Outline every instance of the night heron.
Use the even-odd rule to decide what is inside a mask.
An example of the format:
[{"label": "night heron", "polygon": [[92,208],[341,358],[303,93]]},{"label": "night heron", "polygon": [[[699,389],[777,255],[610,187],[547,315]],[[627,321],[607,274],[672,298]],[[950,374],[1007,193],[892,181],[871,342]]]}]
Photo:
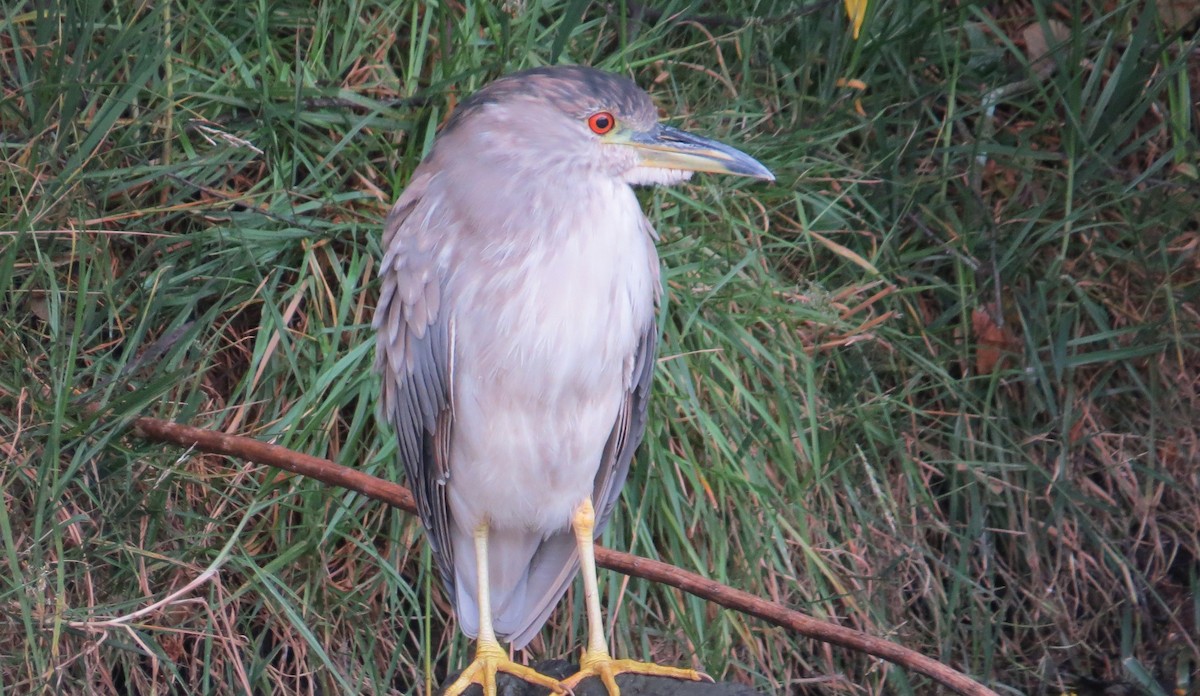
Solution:
[{"label": "night heron", "polygon": [[[678,183],[700,170],[774,180],[767,168],[734,148],[660,124],[649,96],[628,79],[585,67],[548,67],[513,74],[490,83],[459,105],[385,221],[381,294],[374,320],[384,413],[397,430],[400,454],[444,584],[465,634],[477,638],[475,658],[447,692],[456,695],[475,682],[494,695],[496,672],[505,672],[560,692],[596,675],[616,694],[615,674],[630,672],[697,679],[699,672],[610,658],[601,618],[593,549],[612,512],[644,430],[656,343],[656,311],[660,290],[656,235],[633,193],[632,185]],[[543,625],[582,564],[589,637],[579,673],[561,682],[511,661],[497,637],[523,648]]]}]

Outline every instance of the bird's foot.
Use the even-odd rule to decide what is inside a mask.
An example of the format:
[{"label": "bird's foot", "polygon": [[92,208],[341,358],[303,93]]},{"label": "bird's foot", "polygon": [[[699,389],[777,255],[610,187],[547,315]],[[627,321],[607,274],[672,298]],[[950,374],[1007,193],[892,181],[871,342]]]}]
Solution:
[{"label": "bird's foot", "polygon": [[561,682],[561,686],[573,691],[585,678],[598,677],[606,687],[611,696],[619,696],[620,690],[614,678],[620,674],[635,674],[693,681],[713,681],[709,676],[695,670],[667,666],[627,659],[614,659],[606,653],[593,653],[588,651],[580,661],[580,671]]},{"label": "bird's foot", "polygon": [[443,696],[460,696],[473,684],[479,685],[485,696],[497,696],[496,677],[498,673],[505,673],[527,682],[548,689],[556,694],[565,694],[567,690],[560,684],[559,680],[542,674],[530,667],[516,663],[509,658],[507,652],[497,643],[482,643],[477,643],[475,658],[443,692]]}]

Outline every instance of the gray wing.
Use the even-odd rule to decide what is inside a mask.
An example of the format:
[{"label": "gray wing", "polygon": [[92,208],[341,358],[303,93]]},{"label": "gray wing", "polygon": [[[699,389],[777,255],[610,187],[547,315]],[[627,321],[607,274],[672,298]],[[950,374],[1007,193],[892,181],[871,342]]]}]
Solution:
[{"label": "gray wing", "polygon": [[377,335],[376,371],[381,375],[382,411],[397,433],[400,455],[447,592],[453,592],[453,559],[445,481],[448,475],[450,434],[453,423],[453,326],[443,305],[444,285],[438,258],[448,236],[446,226],[452,224],[423,198],[431,176],[416,176],[391,211],[385,223],[383,240],[382,287],[373,322]]},{"label": "gray wing", "polygon": [[619,410],[617,420],[606,444],[593,489],[593,503],[596,510],[596,522],[595,537],[599,538],[608,523],[625,482],[634,455],[643,438],[646,425],[657,343],[657,325],[652,321],[643,329],[633,361],[632,383]]},{"label": "gray wing", "polygon": [[[652,274],[655,279],[653,303],[655,316],[642,328],[637,349],[633,357],[631,385],[619,410],[617,420],[606,444],[601,464],[594,483],[592,500],[596,511],[596,524],[594,538],[598,539],[606,527],[624,485],[633,457],[643,438],[647,421],[648,408],[657,348],[657,315],[661,300],[661,290],[657,255],[652,253]],[[643,216],[641,220],[642,227],[652,245],[660,238],[649,221]]]}]

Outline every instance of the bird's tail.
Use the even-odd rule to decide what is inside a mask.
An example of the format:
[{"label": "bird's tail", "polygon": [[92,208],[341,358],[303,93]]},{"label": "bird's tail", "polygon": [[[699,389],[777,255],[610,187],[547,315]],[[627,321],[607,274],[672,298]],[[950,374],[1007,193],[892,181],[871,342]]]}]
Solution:
[{"label": "bird's tail", "polygon": [[[575,576],[579,565],[574,536],[570,530],[555,533],[542,540],[524,530],[493,530],[489,532],[488,554],[490,598],[495,632],[500,639],[509,641],[515,649],[520,649],[530,642],[544,624]],[[462,631],[472,638],[478,636],[477,574],[473,540],[470,533],[455,533],[453,540],[457,571],[454,588],[456,612]]]}]

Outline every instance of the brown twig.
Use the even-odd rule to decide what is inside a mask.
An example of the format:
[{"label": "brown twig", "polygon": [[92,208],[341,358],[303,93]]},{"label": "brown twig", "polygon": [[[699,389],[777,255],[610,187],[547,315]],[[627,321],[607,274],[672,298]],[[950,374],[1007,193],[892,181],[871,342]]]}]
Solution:
[{"label": "brown twig", "polygon": [[[922,654],[886,640],[844,627],[818,620],[780,605],[662,562],[610,549],[596,547],[597,564],[609,569],[671,586],[730,609],[754,616],[807,637],[878,657],[931,678],[959,694],[970,696],[999,696],[995,692],[957,671]],[[351,490],[415,514],[415,500],[409,491],[402,486],[332,462],[252,439],[146,417],[133,421],[135,430],[148,439],[230,456],[288,471]]]}]

